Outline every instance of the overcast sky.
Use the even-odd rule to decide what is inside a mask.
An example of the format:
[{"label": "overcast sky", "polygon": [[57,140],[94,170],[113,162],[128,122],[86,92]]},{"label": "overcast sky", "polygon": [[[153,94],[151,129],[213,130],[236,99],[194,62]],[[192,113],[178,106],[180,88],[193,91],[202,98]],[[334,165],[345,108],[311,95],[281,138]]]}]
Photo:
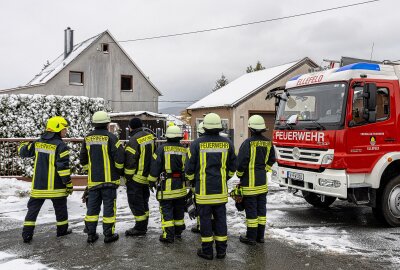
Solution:
[{"label": "overcast sky", "polygon": [[[121,44],[131,57],[163,94],[160,100],[196,100],[203,97],[209,93],[222,73],[231,81],[245,73],[246,67],[259,61],[266,67],[287,63],[307,56],[319,64],[326,58],[339,60],[342,55],[369,59],[374,42],[373,60],[400,60],[400,0],[383,0],[370,4],[296,18],[200,34]],[[95,0],[41,1],[1,0],[0,16],[1,49],[0,54],[0,89],[10,88],[26,84],[40,71],[47,60],[52,61],[64,51],[64,29],[68,26],[75,30],[74,35],[75,42],[79,42],[108,29],[117,40],[124,40],[204,29],[237,24],[285,16],[360,2],[364,0],[332,0],[328,1],[314,0],[283,0],[277,1],[255,0],[135,0],[115,1]],[[160,108],[176,106],[178,104],[160,103]]]}]

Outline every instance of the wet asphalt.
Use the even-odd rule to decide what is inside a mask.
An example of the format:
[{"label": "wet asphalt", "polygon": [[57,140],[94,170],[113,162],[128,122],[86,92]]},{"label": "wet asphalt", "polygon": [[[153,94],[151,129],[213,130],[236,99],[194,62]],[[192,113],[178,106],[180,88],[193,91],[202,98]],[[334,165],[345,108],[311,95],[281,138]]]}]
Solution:
[{"label": "wet asphalt", "polygon": [[200,244],[198,236],[187,230],[183,235],[183,240],[170,244],[163,244],[158,241],[159,232],[149,232],[146,236],[137,238],[127,238],[123,234],[117,242],[104,245],[102,235],[99,241],[94,244],[86,244],[86,236],[76,229],[73,234],[60,238],[55,237],[55,228],[50,225],[44,225],[37,228],[33,241],[29,244],[23,244],[20,234],[21,229],[13,229],[0,232],[0,250],[9,253],[16,253],[21,258],[34,260],[56,269],[383,269],[397,269],[394,265],[382,262],[373,257],[366,257],[362,255],[347,255],[316,251],[306,246],[296,245],[277,239],[267,238],[265,243],[252,247],[244,245],[238,241],[237,237],[229,237],[227,257],[222,260],[216,259],[208,261],[197,257],[196,251]]}]

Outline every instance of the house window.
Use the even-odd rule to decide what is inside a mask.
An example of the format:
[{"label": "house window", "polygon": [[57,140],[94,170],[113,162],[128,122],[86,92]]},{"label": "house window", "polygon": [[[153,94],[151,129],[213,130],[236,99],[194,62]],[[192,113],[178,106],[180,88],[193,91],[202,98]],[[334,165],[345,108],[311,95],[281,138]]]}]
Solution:
[{"label": "house window", "polygon": [[84,74],[83,72],[71,71],[70,70],[69,77],[69,83],[72,85],[83,85],[84,81]]},{"label": "house window", "polygon": [[109,44],[105,43],[103,43],[102,42],[101,47],[102,52],[107,53],[109,52]]},{"label": "house window", "polygon": [[121,91],[133,91],[133,79],[131,75],[121,75]]}]

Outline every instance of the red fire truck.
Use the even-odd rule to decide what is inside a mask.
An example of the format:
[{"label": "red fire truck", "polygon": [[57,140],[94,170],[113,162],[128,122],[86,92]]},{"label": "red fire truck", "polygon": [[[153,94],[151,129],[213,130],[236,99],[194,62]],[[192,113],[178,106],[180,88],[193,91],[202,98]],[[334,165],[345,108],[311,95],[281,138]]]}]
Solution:
[{"label": "red fire truck", "polygon": [[400,226],[400,89],[399,84],[400,66],[392,64],[357,63],[346,66],[297,76],[288,81],[284,91],[279,97],[279,105],[275,124],[273,140],[278,160],[272,168],[272,181],[287,187],[297,195],[299,191],[307,202],[317,207],[328,207],[338,198],[358,204],[371,206],[375,217],[391,226]]}]

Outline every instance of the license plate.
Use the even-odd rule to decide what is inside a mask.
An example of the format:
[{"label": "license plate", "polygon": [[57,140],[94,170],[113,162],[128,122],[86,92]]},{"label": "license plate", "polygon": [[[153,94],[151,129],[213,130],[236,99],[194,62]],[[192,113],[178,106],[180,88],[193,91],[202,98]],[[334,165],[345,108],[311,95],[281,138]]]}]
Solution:
[{"label": "license plate", "polygon": [[290,179],[302,181],[304,181],[304,174],[302,173],[292,172],[288,171],[287,173],[287,177]]}]

